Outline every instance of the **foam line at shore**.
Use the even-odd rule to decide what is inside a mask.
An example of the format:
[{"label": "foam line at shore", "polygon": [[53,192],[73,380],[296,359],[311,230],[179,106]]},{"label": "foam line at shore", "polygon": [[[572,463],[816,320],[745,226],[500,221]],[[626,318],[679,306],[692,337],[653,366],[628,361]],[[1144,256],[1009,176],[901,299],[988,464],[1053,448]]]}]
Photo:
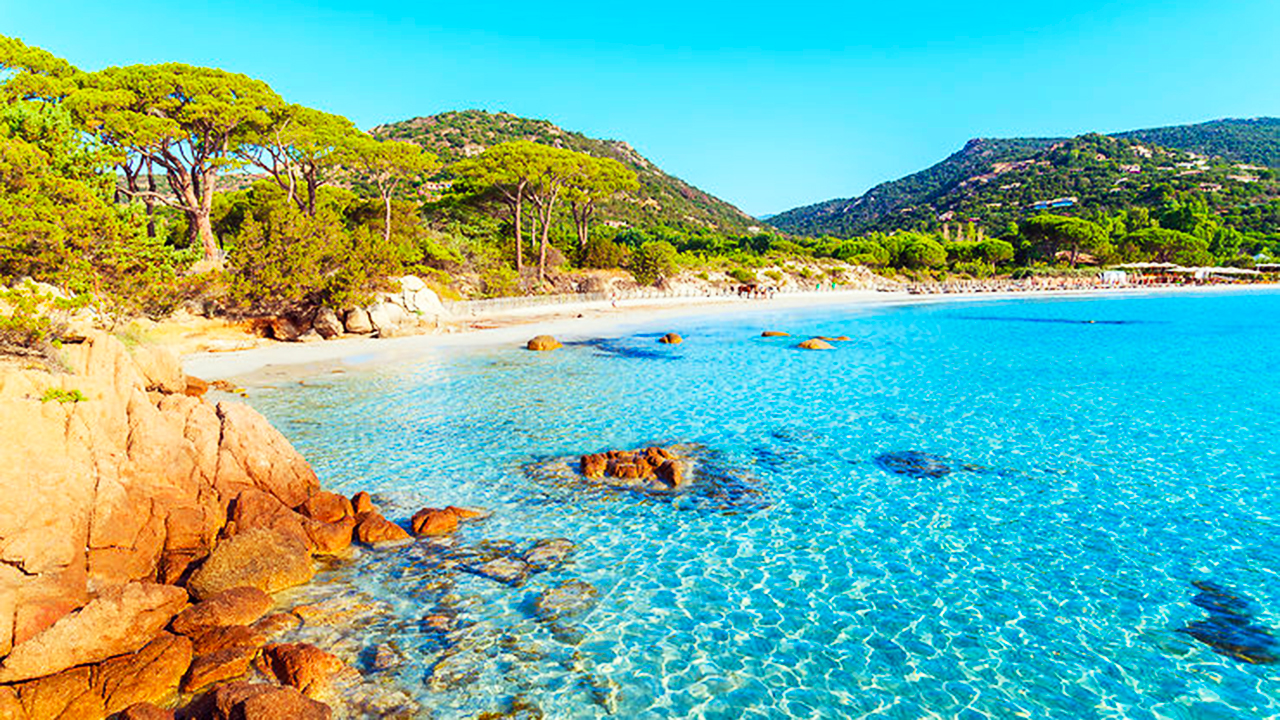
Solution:
[{"label": "foam line at shore", "polygon": [[449,347],[477,347],[521,344],[533,335],[550,334],[567,341],[622,335],[661,320],[733,313],[756,313],[760,311],[841,306],[870,307],[915,304],[1101,297],[1135,297],[1169,293],[1200,294],[1246,291],[1280,291],[1276,286],[1236,286],[1100,289],[1023,292],[976,292],[927,295],[861,290],[787,294],[769,299],[742,300],[729,297],[687,297],[574,303],[516,309],[465,318],[470,323],[496,325],[488,329],[464,328],[441,334],[416,335],[386,339],[359,337],[312,343],[277,343],[244,351],[189,354],[182,359],[185,372],[208,379],[232,379],[243,385],[256,385],[284,378],[298,379],[343,369],[374,365],[411,358],[427,350]]}]

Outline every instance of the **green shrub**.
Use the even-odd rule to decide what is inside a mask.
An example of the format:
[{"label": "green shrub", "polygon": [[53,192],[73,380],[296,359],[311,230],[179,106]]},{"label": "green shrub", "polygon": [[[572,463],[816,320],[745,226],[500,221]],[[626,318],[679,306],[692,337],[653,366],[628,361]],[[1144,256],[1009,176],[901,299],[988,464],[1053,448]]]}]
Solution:
[{"label": "green shrub", "polygon": [[668,241],[648,241],[639,247],[632,255],[628,264],[628,268],[637,282],[643,285],[653,285],[659,280],[674,275],[676,268],[677,249]]},{"label": "green shrub", "polygon": [[765,271],[764,275],[772,280],[776,282],[781,282],[783,278],[783,274],[780,271],[772,269]]},{"label": "green shrub", "polygon": [[729,270],[727,273],[729,277],[740,283],[747,284],[757,282],[757,277],[755,273],[744,268],[736,267]]},{"label": "green shrub", "polygon": [[88,398],[78,389],[67,390],[51,387],[46,389],[40,400],[43,403],[54,401],[61,403],[71,402],[75,403],[87,401]]},{"label": "green shrub", "polygon": [[582,252],[581,266],[586,268],[609,269],[614,269],[622,267],[627,263],[629,252],[627,248],[607,238],[597,236],[593,236],[588,241]]}]

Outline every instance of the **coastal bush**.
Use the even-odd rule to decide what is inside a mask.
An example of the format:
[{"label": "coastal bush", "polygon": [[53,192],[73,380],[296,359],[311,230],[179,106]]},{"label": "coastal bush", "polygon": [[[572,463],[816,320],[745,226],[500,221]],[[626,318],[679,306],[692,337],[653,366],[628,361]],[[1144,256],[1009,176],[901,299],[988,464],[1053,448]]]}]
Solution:
[{"label": "coastal bush", "polygon": [[581,266],[586,268],[607,269],[614,269],[622,267],[627,263],[629,252],[625,246],[617,243],[610,239],[598,236],[591,236],[581,254]]},{"label": "coastal bush", "polygon": [[738,267],[730,269],[727,273],[729,277],[739,283],[746,284],[753,283],[757,281],[755,273],[747,269]]},{"label": "coastal bush", "polygon": [[628,268],[638,284],[645,285],[655,284],[658,280],[672,276],[676,271],[677,250],[671,243],[664,240],[646,242],[633,253],[628,263]]}]

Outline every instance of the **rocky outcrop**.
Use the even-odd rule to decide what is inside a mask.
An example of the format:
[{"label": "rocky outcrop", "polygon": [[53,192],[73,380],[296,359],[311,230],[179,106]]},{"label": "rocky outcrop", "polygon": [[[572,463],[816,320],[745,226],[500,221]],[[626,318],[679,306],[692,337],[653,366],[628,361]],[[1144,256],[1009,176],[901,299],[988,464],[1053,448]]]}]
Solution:
[{"label": "rocky outcrop", "polygon": [[789,333],[782,331],[765,331],[761,333],[762,337],[788,337],[791,335]]},{"label": "rocky outcrop", "polygon": [[149,641],[187,603],[188,593],[180,587],[147,583],[130,583],[126,585],[109,588],[82,608],[61,618],[51,626],[26,642],[16,646],[0,665],[0,682],[12,682],[51,674],[74,666],[98,662],[114,656],[136,651]]},{"label": "rocky outcrop", "polygon": [[684,463],[668,450],[660,447],[650,447],[641,450],[629,451],[612,451],[581,456],[579,465],[582,475],[589,480],[602,481],[610,485],[650,491],[672,491],[682,488],[686,483],[687,470]]},{"label": "rocky outcrop", "polygon": [[683,342],[683,338],[679,334],[673,333],[667,333],[660,338],[658,342],[664,344],[679,344]]},{"label": "rocky outcrop", "polygon": [[[179,587],[228,535],[227,516],[237,498],[250,491],[294,511],[320,489],[309,465],[261,415],[241,403],[205,403],[171,354],[143,347],[131,351],[113,337],[100,332],[62,350],[66,373],[25,370],[0,373],[0,437],[24,439],[0,444],[0,491],[7,499],[0,516],[0,682],[18,682],[138,651],[188,602],[187,591]],[[86,400],[66,403],[40,401],[47,389],[78,390]]]},{"label": "rocky outcrop", "polygon": [[528,341],[526,346],[528,350],[535,351],[551,351],[563,347],[563,345],[553,337],[549,335],[538,335]]}]

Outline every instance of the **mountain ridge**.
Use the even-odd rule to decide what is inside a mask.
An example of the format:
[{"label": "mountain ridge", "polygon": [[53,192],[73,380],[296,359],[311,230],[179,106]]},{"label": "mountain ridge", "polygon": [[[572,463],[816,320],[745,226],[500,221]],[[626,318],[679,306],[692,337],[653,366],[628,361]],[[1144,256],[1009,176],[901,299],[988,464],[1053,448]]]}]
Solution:
[{"label": "mountain ridge", "polygon": [[[1255,118],[1251,119],[1224,119],[1195,124],[1119,132],[1103,135],[1093,133],[1070,138],[976,138],[967,142],[964,147],[936,164],[901,178],[879,184],[860,196],[833,199],[780,212],[767,221],[773,226],[791,234],[851,236],[876,231],[890,231],[938,221],[956,206],[965,205],[957,196],[974,194],[964,184],[1008,172],[1010,164],[1025,163],[1057,145],[1091,137],[1105,137],[1143,148],[1146,144],[1173,151],[1212,157],[1235,163],[1259,163],[1268,168],[1280,168],[1280,118]],[[1142,156],[1128,157],[1127,169],[1143,162]],[[1070,192],[1073,182],[1047,183]],[[1117,180],[1114,167],[1108,182]],[[1069,170],[1082,173],[1083,166]],[[987,205],[999,201],[988,198]]]}]

